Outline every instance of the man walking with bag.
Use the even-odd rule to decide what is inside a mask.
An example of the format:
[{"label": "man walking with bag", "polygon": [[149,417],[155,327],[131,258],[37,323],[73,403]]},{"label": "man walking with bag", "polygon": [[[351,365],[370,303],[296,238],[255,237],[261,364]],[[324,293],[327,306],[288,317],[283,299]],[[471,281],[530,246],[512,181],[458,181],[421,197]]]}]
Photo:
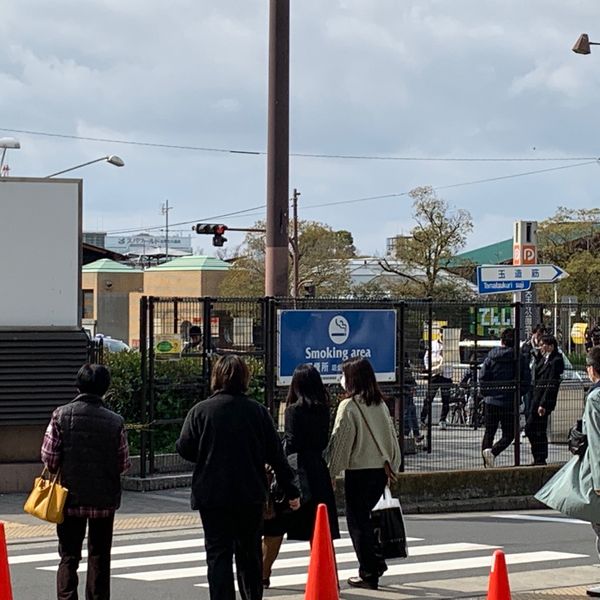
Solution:
[{"label": "man walking with bag", "polygon": [[121,489],[120,475],[130,467],[128,444],[122,417],[104,406],[103,397],[110,385],[110,373],[104,365],[86,364],[78,371],[75,384],[80,393],[73,401],[55,410],[46,431],[41,451],[41,459],[52,474],[60,471],[61,482],[68,490],[63,523],[57,525],[60,561],[57,574],[57,600],[78,600],[78,569],[87,525],[88,531],[88,552],[85,600],[110,600],[110,558],[115,511],[120,507]]}]

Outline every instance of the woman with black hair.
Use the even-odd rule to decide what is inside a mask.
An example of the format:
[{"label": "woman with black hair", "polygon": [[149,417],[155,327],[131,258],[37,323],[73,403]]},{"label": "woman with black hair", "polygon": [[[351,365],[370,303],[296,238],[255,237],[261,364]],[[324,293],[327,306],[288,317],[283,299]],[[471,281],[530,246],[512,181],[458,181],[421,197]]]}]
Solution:
[{"label": "woman with black hair", "polygon": [[389,411],[385,403],[370,362],[363,358],[352,358],[342,364],[342,377],[340,383],[346,391],[346,398],[339,404],[328,450],[328,461],[330,474],[334,478],[345,471],[345,499],[348,528],[359,563],[359,576],[348,579],[349,586],[377,590],[379,577],[388,569],[378,546],[371,517],[371,511],[383,493],[388,480],[390,470],[395,471],[399,468],[401,457],[397,436]]},{"label": "woman with black hair", "polygon": [[289,540],[311,541],[312,537],[318,504],[323,503],[327,506],[330,528],[333,539],[339,538],[338,518],[331,478],[323,454],[328,442],[330,418],[329,396],[318,371],[311,365],[301,364],[295,369],[287,398],[287,407],[285,413],[285,425],[284,446],[285,452],[297,475],[296,481],[301,493],[301,508],[290,515],[278,515],[273,519],[265,520],[263,544],[263,585],[268,587],[273,562],[277,556],[285,531]]}]

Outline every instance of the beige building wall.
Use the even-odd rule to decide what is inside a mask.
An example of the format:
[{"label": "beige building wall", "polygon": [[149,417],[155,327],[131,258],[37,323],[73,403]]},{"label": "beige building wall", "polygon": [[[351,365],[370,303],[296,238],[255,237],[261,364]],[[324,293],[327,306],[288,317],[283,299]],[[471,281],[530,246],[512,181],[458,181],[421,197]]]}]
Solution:
[{"label": "beige building wall", "polygon": [[202,286],[202,275],[200,271],[182,271],[166,270],[164,271],[146,271],[144,274],[144,294],[151,296],[177,296],[182,297],[187,296],[191,296],[195,297],[203,295]]},{"label": "beige building wall", "polygon": [[93,291],[93,318],[96,322],[96,331],[108,336],[126,341],[130,338],[129,325],[130,292],[143,292],[144,273],[140,272],[128,272],[118,273],[98,271],[100,272],[82,272],[82,289]]},{"label": "beige building wall", "polygon": [[[140,319],[140,299],[142,295],[162,297],[191,297],[196,298],[206,296],[218,296],[220,285],[227,271],[172,270],[144,272],[144,293],[129,293],[129,334],[128,343],[133,347],[139,347],[140,333],[139,323]],[[179,322],[186,320],[193,324],[199,323],[202,316],[200,313],[189,314],[185,304],[180,307]],[[168,323],[170,315],[174,318],[171,309],[169,314],[165,314],[165,307],[162,307],[161,318],[155,322],[157,329],[162,324]],[[169,332],[162,332],[155,329],[156,333],[169,333],[173,330],[169,327]]]}]

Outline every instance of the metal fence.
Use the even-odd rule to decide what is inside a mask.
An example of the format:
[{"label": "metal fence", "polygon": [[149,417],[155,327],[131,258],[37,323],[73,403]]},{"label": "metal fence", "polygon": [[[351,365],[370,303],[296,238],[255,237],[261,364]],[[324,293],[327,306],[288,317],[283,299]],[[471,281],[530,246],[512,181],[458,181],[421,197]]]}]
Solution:
[{"label": "metal fence", "polygon": [[[382,385],[404,449],[403,470],[422,471],[482,468],[481,445],[483,434],[483,413],[477,378],[478,367],[489,351],[499,344],[501,330],[517,325],[516,355],[526,337],[526,315],[530,323],[543,323],[550,332],[555,332],[564,355],[566,368],[560,388],[558,403],[548,425],[549,462],[564,462],[569,456],[566,446],[567,431],[582,414],[587,381],[583,366],[586,349],[585,327],[600,322],[600,305],[523,305],[516,303],[441,303],[424,300],[368,300],[241,298],[168,298],[144,297],[141,301],[140,345],[142,377],[140,454],[142,475],[155,471],[156,449],[163,451],[175,437],[189,408],[209,394],[211,364],[217,354],[234,353],[243,355],[249,363],[252,374],[251,395],[264,403],[281,426],[287,388],[276,385],[277,317],[279,309],[392,309],[396,311],[396,383]],[[529,464],[532,460],[529,444],[519,433],[523,425],[523,383],[518,378],[505,384],[514,397],[513,414],[516,436],[513,444],[497,458],[496,465],[503,466]],[[441,374],[428,359],[442,327],[444,332],[444,360]],[[203,334],[200,346],[190,346],[190,328],[201,327]],[[333,412],[343,393],[338,385],[330,385]],[[439,424],[444,399],[448,399],[449,408],[445,426]],[[410,422],[408,416],[416,417],[418,423]]]}]

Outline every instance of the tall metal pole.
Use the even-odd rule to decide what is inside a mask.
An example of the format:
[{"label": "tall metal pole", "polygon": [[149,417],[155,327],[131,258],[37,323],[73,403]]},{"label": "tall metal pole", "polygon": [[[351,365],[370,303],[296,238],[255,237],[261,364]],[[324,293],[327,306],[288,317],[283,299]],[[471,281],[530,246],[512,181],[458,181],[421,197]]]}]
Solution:
[{"label": "tall metal pole", "polygon": [[288,230],[289,210],[288,190],[289,178],[289,0],[270,0],[269,47],[269,83],[268,116],[266,244],[265,277],[265,296],[285,296],[289,295],[288,278],[288,254],[289,234]]},{"label": "tall metal pole", "polygon": [[294,188],[293,197],[293,236],[292,240],[293,262],[293,294],[294,298],[298,298],[299,294],[299,255],[298,222],[298,198],[301,194]]}]

